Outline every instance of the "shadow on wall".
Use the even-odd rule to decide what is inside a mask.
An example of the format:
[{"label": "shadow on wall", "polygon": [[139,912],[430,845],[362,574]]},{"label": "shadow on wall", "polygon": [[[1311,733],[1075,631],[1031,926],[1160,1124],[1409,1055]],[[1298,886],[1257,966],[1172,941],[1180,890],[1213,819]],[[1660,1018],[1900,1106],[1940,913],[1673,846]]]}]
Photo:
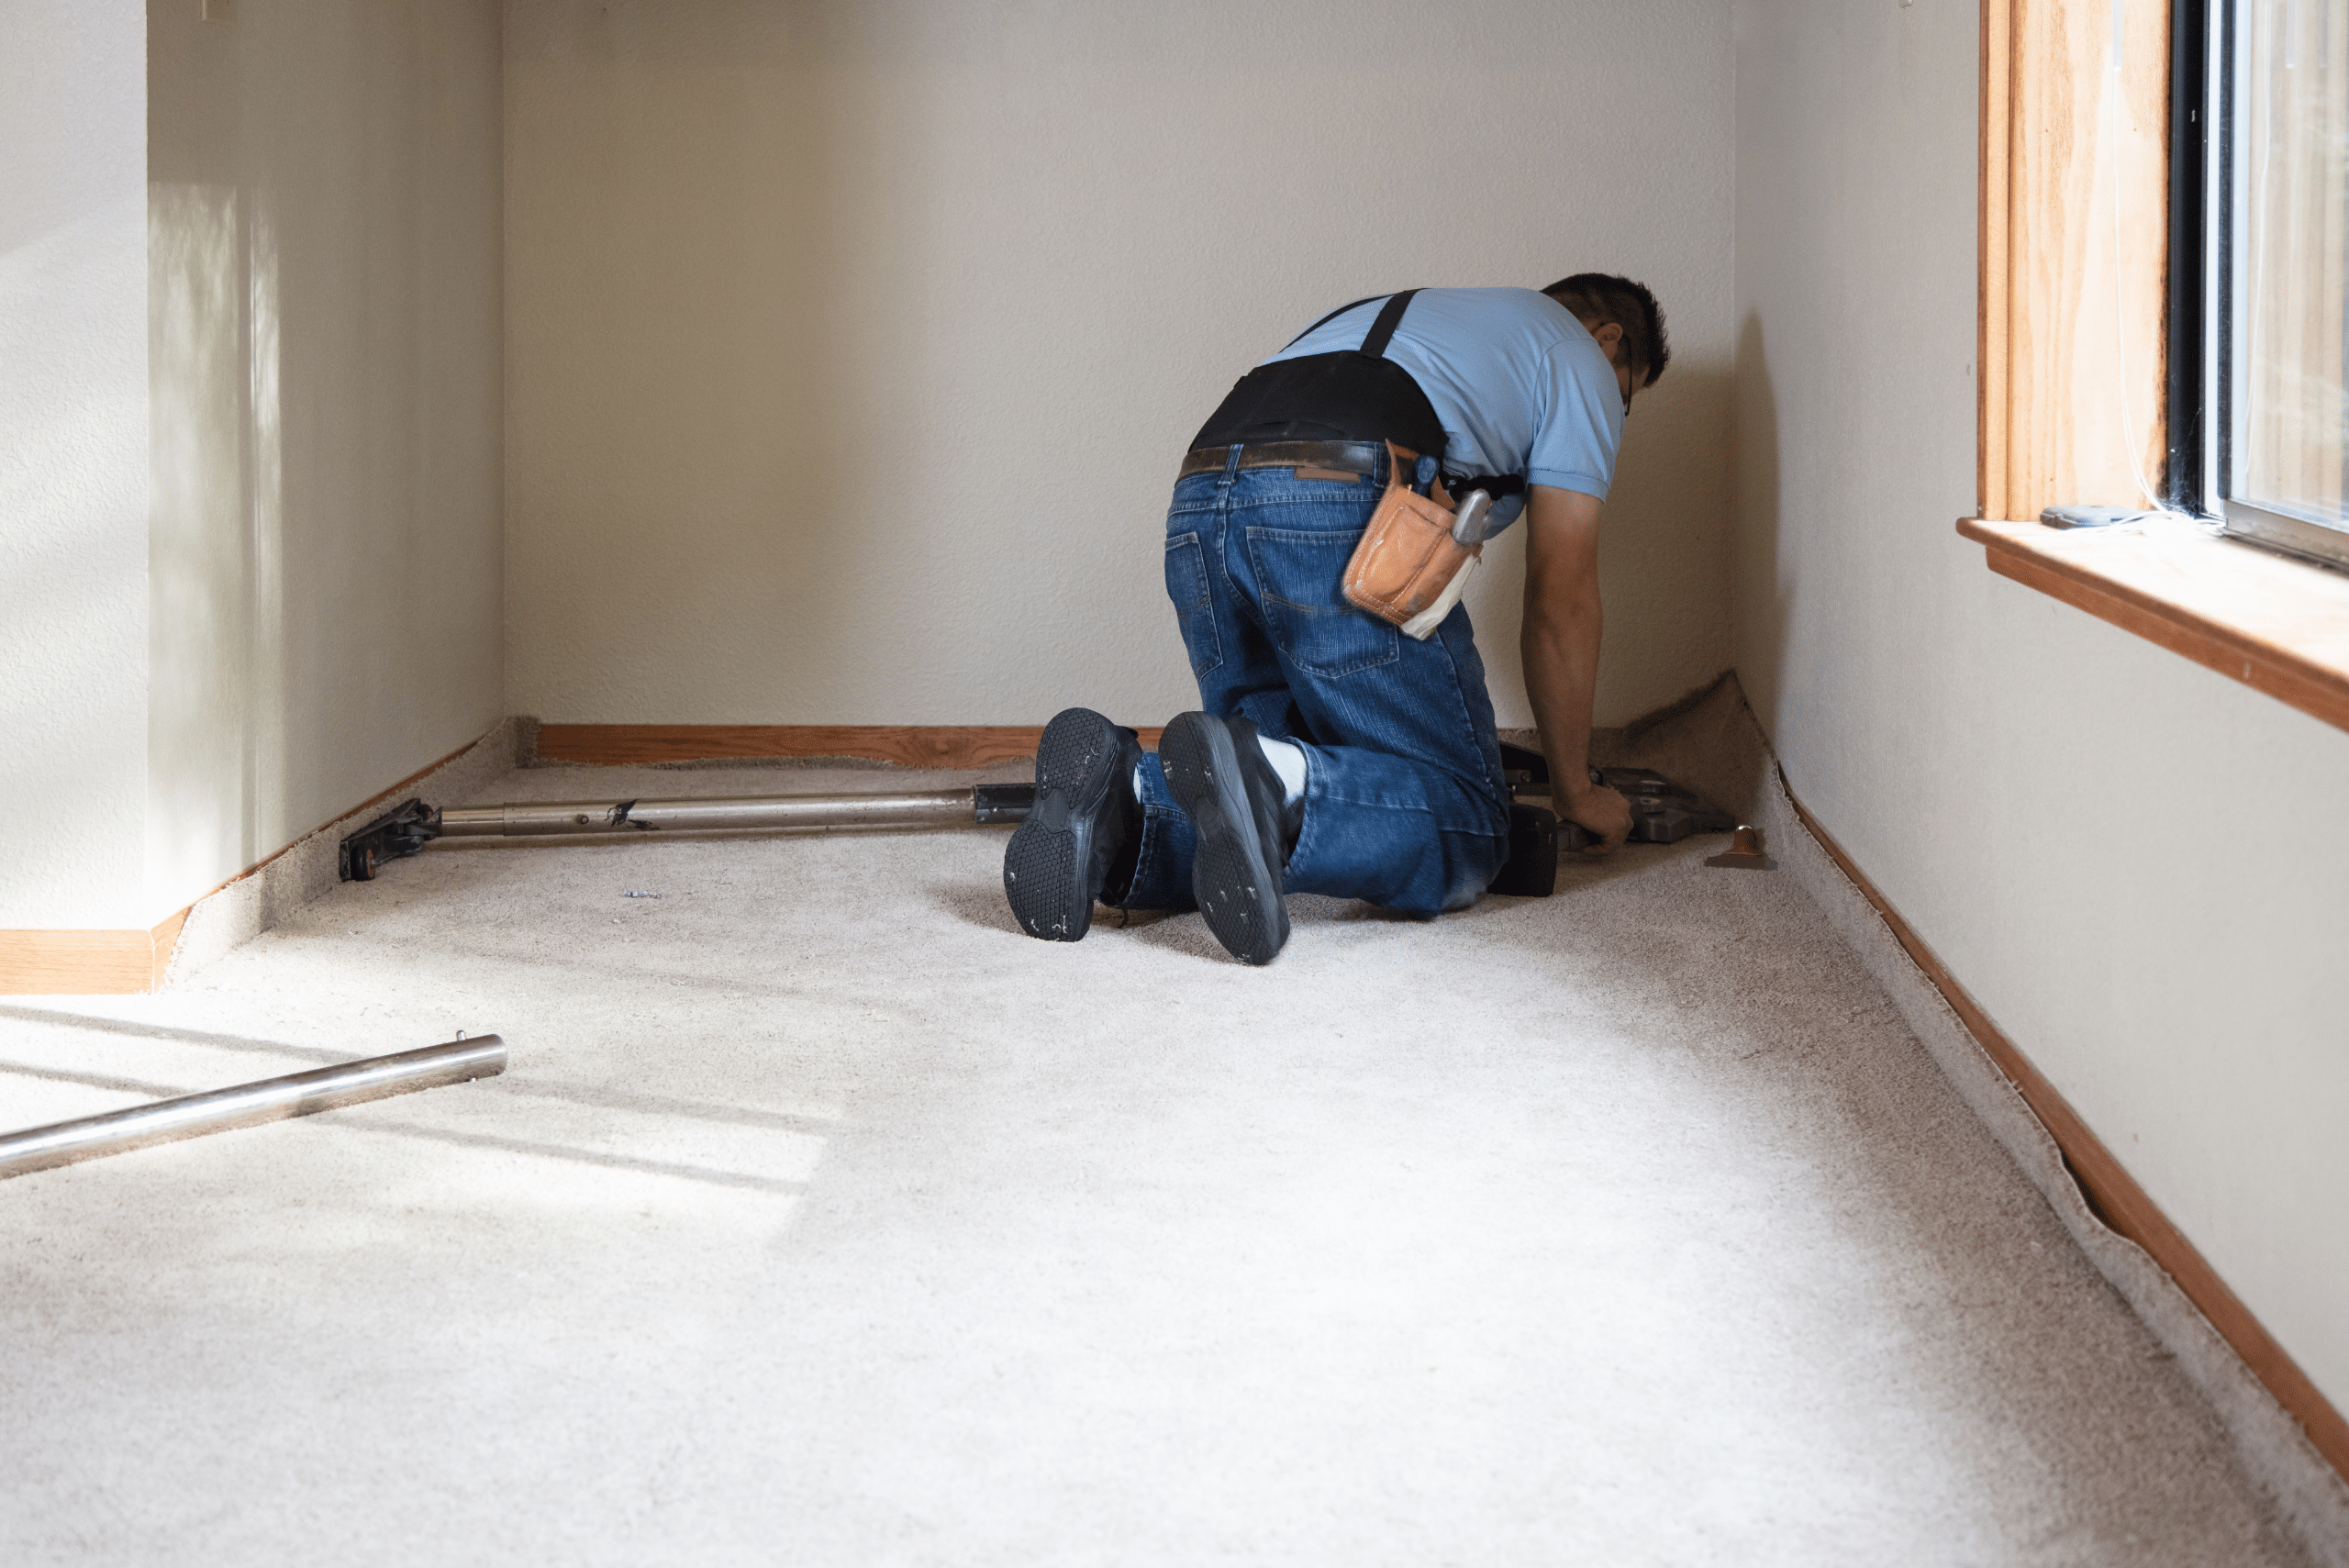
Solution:
[{"label": "shadow on wall", "polygon": [[1765,734],[1775,739],[1787,635],[1793,615],[1793,594],[1779,568],[1780,468],[1777,407],[1759,314],[1749,311],[1741,325],[1736,359],[1734,415],[1736,526],[1734,588],[1738,619],[1735,662],[1744,694]]},{"label": "shadow on wall", "polygon": [[1600,568],[1606,614],[1606,638],[1597,702],[1598,722],[1609,723],[1654,709],[1735,660],[1733,602],[1735,528],[1732,437],[1735,377],[1715,361],[1677,365],[1633,405],[1615,487],[1608,502]]},{"label": "shadow on wall", "polygon": [[[1675,363],[1653,389],[1636,398],[1604,517],[1600,556],[1606,633],[1594,717],[1600,727],[1625,724],[1674,700],[1698,680],[1732,663],[1736,654],[1730,616],[1735,536],[1729,430],[1735,407],[1736,378],[1718,368]],[[1467,602],[1501,726],[1527,727],[1534,722],[1525,697],[1519,639],[1522,623],[1525,529],[1514,525],[1489,548]]]}]

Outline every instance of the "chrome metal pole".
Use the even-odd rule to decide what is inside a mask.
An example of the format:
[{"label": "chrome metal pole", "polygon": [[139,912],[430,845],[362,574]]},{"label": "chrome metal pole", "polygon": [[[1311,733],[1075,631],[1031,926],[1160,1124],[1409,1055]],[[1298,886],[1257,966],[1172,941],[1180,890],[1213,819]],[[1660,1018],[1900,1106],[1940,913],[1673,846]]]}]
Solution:
[{"label": "chrome metal pole", "polygon": [[338,871],[342,881],[372,881],[386,862],[419,852],[441,837],[523,837],[612,834],[634,831],[697,831],[774,828],[822,831],[900,828],[929,829],[1012,825],[1024,821],[1034,803],[1034,784],[1004,783],[942,791],[611,801],[530,802],[439,809],[411,798],[340,841]]},{"label": "chrome metal pole", "polygon": [[508,803],[499,806],[444,808],[440,815],[440,836],[529,836],[637,831],[766,828],[837,829],[968,827],[986,819],[975,815],[974,792],[967,787],[956,790],[888,794],[853,794],[616,801]]},{"label": "chrome metal pole", "polygon": [[492,1034],[198,1094],[0,1136],[0,1179],[208,1133],[296,1117],[421,1089],[502,1073],[508,1059],[501,1037]]}]

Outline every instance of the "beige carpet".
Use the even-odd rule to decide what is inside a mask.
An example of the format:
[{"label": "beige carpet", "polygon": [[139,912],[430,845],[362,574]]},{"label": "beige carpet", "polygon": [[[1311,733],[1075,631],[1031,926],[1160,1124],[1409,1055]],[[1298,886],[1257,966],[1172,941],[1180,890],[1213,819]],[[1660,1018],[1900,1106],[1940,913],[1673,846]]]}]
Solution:
[{"label": "beige carpet", "polygon": [[[1569,867],[1559,895],[1411,924],[1330,900],[1298,900],[1289,951],[1263,972],[1228,962],[1195,915],[1102,929],[1073,948],[1018,936],[999,894],[1000,833],[444,847],[345,888],[157,996],[0,1001],[0,1124],[17,1126],[492,1029],[514,1048],[507,1076],[0,1184],[0,1562],[31,1563],[898,1563],[2287,1564],[2304,1561],[2203,1404],[1962,1102],[1791,877],[1704,869],[1718,838]],[[896,786],[902,772],[526,770],[484,799]]]}]

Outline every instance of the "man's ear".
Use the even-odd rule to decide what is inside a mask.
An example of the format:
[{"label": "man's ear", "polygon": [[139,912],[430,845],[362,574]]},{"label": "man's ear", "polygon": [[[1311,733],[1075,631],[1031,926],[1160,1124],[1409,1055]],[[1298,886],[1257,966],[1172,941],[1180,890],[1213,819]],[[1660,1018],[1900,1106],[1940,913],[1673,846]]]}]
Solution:
[{"label": "man's ear", "polygon": [[1582,319],[1583,324],[1604,352],[1611,364],[1621,364],[1621,348],[1626,331],[1620,323],[1598,321],[1595,318]]}]

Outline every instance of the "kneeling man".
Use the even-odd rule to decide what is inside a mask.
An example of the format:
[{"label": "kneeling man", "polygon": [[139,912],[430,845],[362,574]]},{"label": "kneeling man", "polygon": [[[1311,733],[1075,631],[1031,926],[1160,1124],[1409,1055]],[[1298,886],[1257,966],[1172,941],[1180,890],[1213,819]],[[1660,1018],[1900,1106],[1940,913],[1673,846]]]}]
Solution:
[{"label": "kneeling man", "polygon": [[1597,572],[1598,528],[1634,389],[1653,384],[1669,358],[1663,317],[1649,290],[1622,277],[1582,272],[1543,289],[1425,289],[1359,301],[1329,315],[1241,381],[1190,444],[1166,518],[1165,578],[1202,700],[1167,726],[1157,755],[1142,752],[1135,734],[1086,708],[1066,709],[1046,729],[1038,753],[1036,805],[1006,850],[1005,889],[1022,930],[1044,940],[1079,940],[1096,905],[1201,911],[1224,948],[1248,963],[1269,963],[1287,940],[1286,893],[1353,896],[1426,917],[1472,904],[1507,859],[1508,802],[1492,707],[1465,606],[1456,606],[1424,640],[1348,602],[1340,581],[1390,477],[1390,443],[1412,467],[1398,479],[1442,503],[1483,488],[1504,527],[1522,514],[1529,534],[1521,657],[1561,814],[1618,845],[1631,827],[1627,802],[1587,778],[1588,735],[1602,626]]}]

